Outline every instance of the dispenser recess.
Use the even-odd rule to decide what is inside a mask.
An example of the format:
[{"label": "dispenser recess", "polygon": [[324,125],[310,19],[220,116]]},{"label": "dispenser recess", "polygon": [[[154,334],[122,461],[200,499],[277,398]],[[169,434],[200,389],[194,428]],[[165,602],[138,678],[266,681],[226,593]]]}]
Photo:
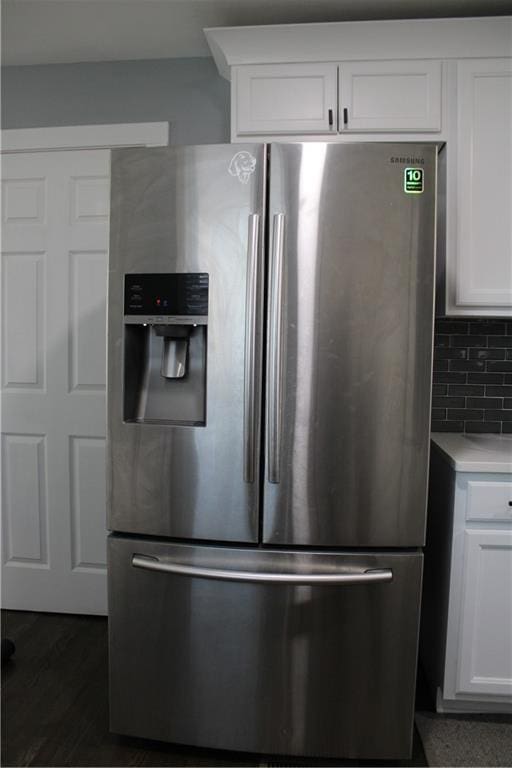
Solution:
[{"label": "dispenser recess", "polygon": [[208,275],[203,273],[125,274],[124,297],[124,387],[123,413],[125,421],[130,422],[192,426],[206,426],[206,380],[208,301]]}]

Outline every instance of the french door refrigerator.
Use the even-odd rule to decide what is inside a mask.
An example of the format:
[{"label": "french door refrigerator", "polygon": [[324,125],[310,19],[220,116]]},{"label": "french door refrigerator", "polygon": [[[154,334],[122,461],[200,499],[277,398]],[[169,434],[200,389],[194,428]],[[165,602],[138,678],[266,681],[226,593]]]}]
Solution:
[{"label": "french door refrigerator", "polygon": [[332,144],[308,142],[120,150],[113,152],[109,291],[108,434],[109,537],[108,548],[111,730],[119,733],[198,746],[278,754],[400,759],[409,755],[411,746],[427,482],[434,283],[436,146],[425,144]]}]

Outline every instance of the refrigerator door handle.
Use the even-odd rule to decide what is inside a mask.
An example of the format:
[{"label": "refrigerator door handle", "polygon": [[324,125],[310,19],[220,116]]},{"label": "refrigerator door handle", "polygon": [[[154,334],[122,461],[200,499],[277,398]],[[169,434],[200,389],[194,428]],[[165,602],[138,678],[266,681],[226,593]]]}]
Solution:
[{"label": "refrigerator door handle", "polygon": [[282,393],[282,293],[284,250],[284,230],[285,216],[282,212],[274,215],[273,220],[272,261],[270,301],[269,376],[268,421],[268,479],[270,483],[279,483],[280,479],[281,427]]},{"label": "refrigerator door handle", "polygon": [[260,218],[259,214],[251,214],[249,218],[248,229],[247,273],[246,290],[245,339],[244,399],[244,482],[249,483],[254,483],[256,450],[255,442],[256,438],[256,398],[255,394],[256,384],[255,380],[257,356],[256,336],[258,317],[258,297],[260,292],[259,281],[259,230]]},{"label": "refrigerator door handle", "polygon": [[132,567],[192,577],[227,581],[261,583],[279,583],[303,585],[340,585],[347,584],[392,582],[393,578],[393,573],[391,569],[382,569],[360,568],[343,571],[324,573],[305,573],[229,570],[189,565],[168,560],[162,562],[158,557],[134,554],[132,558]]}]

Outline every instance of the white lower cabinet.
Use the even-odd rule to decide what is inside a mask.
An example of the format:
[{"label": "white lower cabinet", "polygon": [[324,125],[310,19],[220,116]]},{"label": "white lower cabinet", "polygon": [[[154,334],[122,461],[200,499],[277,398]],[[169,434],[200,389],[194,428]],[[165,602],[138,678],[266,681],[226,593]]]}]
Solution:
[{"label": "white lower cabinet", "polygon": [[480,472],[458,471],[442,451],[432,445],[429,502],[420,644],[420,657],[427,679],[436,698],[438,711],[512,712],[512,474],[504,472]]},{"label": "white lower cabinet", "polygon": [[458,664],[456,694],[476,694],[512,696],[512,530],[484,529],[469,529],[464,530],[464,561],[462,579],[462,594],[458,644]]}]

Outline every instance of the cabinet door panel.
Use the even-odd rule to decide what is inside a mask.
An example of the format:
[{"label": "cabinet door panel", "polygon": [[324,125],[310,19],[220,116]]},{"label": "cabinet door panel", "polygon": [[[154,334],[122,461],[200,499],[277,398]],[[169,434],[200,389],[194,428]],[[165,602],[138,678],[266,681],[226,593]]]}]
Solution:
[{"label": "cabinet door panel", "polygon": [[260,65],[235,67],[233,72],[232,101],[232,110],[235,117],[233,135],[292,134],[304,134],[311,133],[323,135],[335,132],[337,67],[333,64],[320,64]]},{"label": "cabinet door panel", "polygon": [[340,64],[339,81],[340,128],[344,131],[437,132],[441,130],[441,66],[439,62],[416,60],[418,61],[385,61],[344,63]]},{"label": "cabinet door panel", "polygon": [[459,657],[456,693],[469,694],[489,694],[512,695],[512,531],[486,530],[465,530],[464,535],[464,565],[462,582],[464,586],[459,631]]},{"label": "cabinet door panel", "polygon": [[495,314],[512,314],[512,59],[464,60],[458,63],[458,119],[459,141],[457,163],[458,202],[457,257],[454,273],[447,275],[455,284],[448,287],[448,298],[460,313],[474,314],[478,308],[495,308]]}]

